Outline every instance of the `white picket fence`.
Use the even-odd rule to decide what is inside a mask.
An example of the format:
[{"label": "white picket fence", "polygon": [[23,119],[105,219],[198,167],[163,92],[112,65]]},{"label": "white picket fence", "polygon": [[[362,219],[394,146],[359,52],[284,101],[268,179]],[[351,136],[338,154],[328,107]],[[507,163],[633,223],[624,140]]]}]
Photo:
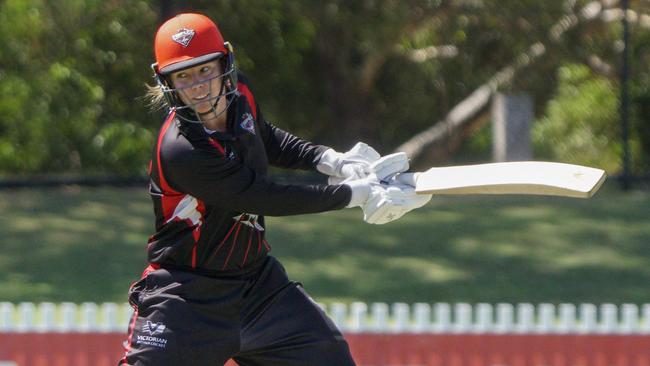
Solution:
[{"label": "white picket fence", "polygon": [[[475,304],[419,303],[412,304],[400,303],[371,303],[354,302],[350,304],[338,303],[321,305],[343,332],[352,333],[366,332],[371,333],[457,333],[532,334],[650,334],[650,304],[639,306],[632,304],[615,305],[611,304],[581,304],[577,306],[572,304],[540,304],[536,305],[524,303],[514,305],[503,303],[495,305],[484,303]],[[27,302],[16,304],[0,301],[0,333],[19,332],[126,332],[133,309],[128,304],[64,303],[56,304],[47,302],[38,304]]]}]

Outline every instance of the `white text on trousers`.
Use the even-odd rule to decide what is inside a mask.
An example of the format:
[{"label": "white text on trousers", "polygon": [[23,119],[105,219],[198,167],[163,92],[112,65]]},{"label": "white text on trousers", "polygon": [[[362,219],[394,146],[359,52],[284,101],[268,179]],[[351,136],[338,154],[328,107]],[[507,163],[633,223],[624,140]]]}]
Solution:
[{"label": "white text on trousers", "polygon": [[137,342],[138,344],[147,345],[153,346],[161,348],[165,348],[166,346],[167,340],[163,338],[161,338],[150,336],[146,336],[138,335],[137,338]]}]

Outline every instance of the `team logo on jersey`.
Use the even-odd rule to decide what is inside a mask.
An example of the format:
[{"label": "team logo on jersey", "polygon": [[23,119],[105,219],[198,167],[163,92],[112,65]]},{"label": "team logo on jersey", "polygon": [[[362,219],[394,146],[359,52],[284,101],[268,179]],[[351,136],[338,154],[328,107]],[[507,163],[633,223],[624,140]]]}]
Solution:
[{"label": "team logo on jersey", "polygon": [[242,116],[242,120],[241,124],[240,124],[243,129],[251,133],[251,134],[255,134],[254,121],[253,116],[249,113],[244,113]]},{"label": "team logo on jersey", "polygon": [[194,36],[195,35],[195,31],[191,29],[184,28],[180,28],[173,36],[172,34],[172,40],[177,43],[181,44],[183,47],[187,47]]},{"label": "team logo on jersey", "polygon": [[264,231],[264,227],[263,227],[257,222],[258,218],[258,215],[254,214],[248,214],[244,213],[237,216],[233,217],[234,220],[240,223],[257,230],[260,231]]}]

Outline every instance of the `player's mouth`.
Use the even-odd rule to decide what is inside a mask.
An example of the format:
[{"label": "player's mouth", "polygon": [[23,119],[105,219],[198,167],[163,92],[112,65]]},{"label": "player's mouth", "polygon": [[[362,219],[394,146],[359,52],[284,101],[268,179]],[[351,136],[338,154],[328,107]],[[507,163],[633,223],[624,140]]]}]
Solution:
[{"label": "player's mouth", "polygon": [[194,100],[201,101],[205,99],[209,96],[209,93],[202,96],[194,97],[193,98]]}]

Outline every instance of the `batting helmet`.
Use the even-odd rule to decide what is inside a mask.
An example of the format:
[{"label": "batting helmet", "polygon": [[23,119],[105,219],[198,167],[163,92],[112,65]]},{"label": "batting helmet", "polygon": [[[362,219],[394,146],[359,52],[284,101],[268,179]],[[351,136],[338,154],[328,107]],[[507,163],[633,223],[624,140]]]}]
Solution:
[{"label": "batting helmet", "polygon": [[217,59],[221,60],[224,72],[219,77],[223,78],[224,92],[219,94],[219,98],[224,96],[229,98],[236,93],[236,69],[234,63],[234,53],[230,44],[224,40],[216,24],[205,15],[193,13],[182,13],[168,20],[159,27],[154,40],[154,49],[156,61],[152,66],[154,77],[165,94],[167,102],[171,108],[179,109],[185,107],[178,96],[177,90],[173,88],[168,77],[171,73]]}]

